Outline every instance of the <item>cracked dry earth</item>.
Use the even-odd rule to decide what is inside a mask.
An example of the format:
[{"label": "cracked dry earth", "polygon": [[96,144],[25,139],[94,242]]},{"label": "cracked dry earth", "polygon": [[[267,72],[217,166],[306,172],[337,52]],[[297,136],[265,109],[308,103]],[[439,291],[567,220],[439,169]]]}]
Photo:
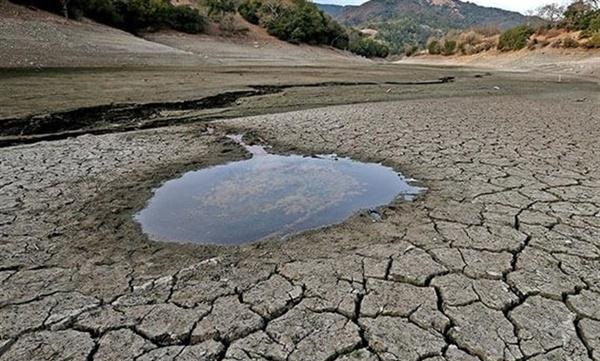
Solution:
[{"label": "cracked dry earth", "polygon": [[[208,133],[204,124],[77,138],[1,149],[0,155],[0,360],[7,360],[292,360],[429,360],[433,361],[508,360],[600,360],[600,117],[598,98],[574,102],[581,94],[565,92],[520,96],[454,97],[341,106],[223,121],[213,124],[217,131]],[[329,152],[391,164],[429,187],[427,193],[412,203],[399,202],[384,209],[381,223],[359,214],[341,225],[300,234],[283,243],[273,240],[242,247],[227,248],[153,243],[146,240],[130,216],[150,197],[151,189],[179,172],[244,157],[242,149],[222,138],[230,129],[252,131],[280,152],[313,153]]]}]

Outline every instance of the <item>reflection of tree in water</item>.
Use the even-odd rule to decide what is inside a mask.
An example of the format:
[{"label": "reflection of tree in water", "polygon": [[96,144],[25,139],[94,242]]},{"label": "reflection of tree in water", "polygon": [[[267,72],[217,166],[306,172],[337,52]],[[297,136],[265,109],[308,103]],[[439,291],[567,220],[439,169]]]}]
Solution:
[{"label": "reflection of tree in water", "polygon": [[208,207],[212,209],[214,213],[235,217],[250,215],[278,213],[305,218],[310,216],[336,204],[349,197],[360,195],[365,190],[362,184],[354,178],[332,167],[331,161],[322,159],[290,158],[275,156],[269,156],[269,161],[253,163],[250,169],[242,175],[233,175],[207,191],[202,199],[198,199],[200,208]]}]

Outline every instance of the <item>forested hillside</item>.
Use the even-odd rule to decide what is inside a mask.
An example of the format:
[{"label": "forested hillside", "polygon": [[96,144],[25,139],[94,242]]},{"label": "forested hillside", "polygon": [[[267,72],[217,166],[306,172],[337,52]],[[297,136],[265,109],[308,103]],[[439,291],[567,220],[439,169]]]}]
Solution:
[{"label": "forested hillside", "polygon": [[[404,52],[407,47],[424,47],[429,37],[442,35],[451,29],[464,29],[476,27],[494,27],[501,30],[527,23],[539,23],[539,19],[528,17],[518,13],[495,8],[483,7],[472,3],[455,0],[371,0],[359,6],[340,9],[334,7],[331,15],[344,24],[353,27],[374,29],[378,31],[378,38],[386,42],[391,48],[393,52],[399,53]],[[329,7],[322,7],[323,10],[328,11]]]}]

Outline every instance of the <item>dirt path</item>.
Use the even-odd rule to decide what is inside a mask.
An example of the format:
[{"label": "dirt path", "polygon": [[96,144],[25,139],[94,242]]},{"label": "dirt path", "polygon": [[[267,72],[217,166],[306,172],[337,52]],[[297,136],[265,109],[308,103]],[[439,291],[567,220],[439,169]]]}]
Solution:
[{"label": "dirt path", "polygon": [[[217,121],[211,133],[203,123],[44,142],[0,149],[0,360],[44,360],[69,358],[75,360],[394,360],[600,360],[600,156],[600,116],[597,85],[586,83],[554,83],[532,79],[502,79],[500,91],[493,89],[500,80],[492,76],[471,84],[458,81],[445,88],[425,88],[398,100],[335,106]],[[274,146],[275,151],[309,154],[333,152],[355,158],[382,161],[423,182],[429,191],[413,203],[397,203],[384,210],[382,223],[360,215],[338,226],[299,235],[283,243],[275,240],[242,247],[225,248],[149,243],[130,216],[148,200],[152,188],[184,171],[248,156],[237,146],[222,137],[232,129],[250,132]],[[306,102],[332,89],[303,89]],[[266,97],[261,102],[285,102]]]}]

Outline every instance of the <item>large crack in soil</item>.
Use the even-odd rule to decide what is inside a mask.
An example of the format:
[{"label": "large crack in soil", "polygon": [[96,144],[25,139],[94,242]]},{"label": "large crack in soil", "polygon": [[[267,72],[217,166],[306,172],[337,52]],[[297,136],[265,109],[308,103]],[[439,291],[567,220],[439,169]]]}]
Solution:
[{"label": "large crack in soil", "polygon": [[183,121],[181,118],[175,119],[162,115],[161,112],[219,108],[230,106],[240,98],[270,94],[274,92],[266,89],[256,89],[227,92],[197,100],[138,104],[115,104],[81,108],[68,111],[2,120],[3,128],[0,133],[5,139],[0,139],[0,146],[6,146],[24,143],[30,143],[42,140],[54,140],[82,134],[100,134],[137,129],[153,128]]},{"label": "large crack in soil", "polygon": [[213,118],[200,117],[196,114],[186,114],[180,112],[234,107],[240,99],[275,94],[291,88],[303,88],[341,86],[398,85],[427,85],[448,83],[454,81],[454,77],[443,77],[434,80],[399,82],[395,81],[383,82],[325,82],[302,84],[264,85],[253,85],[247,90],[230,91],[199,99],[174,102],[130,103],[101,105],[45,114],[40,114],[19,118],[11,118],[0,120],[3,126],[0,130],[0,147],[33,143],[40,141],[56,140],[86,134],[104,134],[134,130],[148,129],[197,121],[207,121]]}]

